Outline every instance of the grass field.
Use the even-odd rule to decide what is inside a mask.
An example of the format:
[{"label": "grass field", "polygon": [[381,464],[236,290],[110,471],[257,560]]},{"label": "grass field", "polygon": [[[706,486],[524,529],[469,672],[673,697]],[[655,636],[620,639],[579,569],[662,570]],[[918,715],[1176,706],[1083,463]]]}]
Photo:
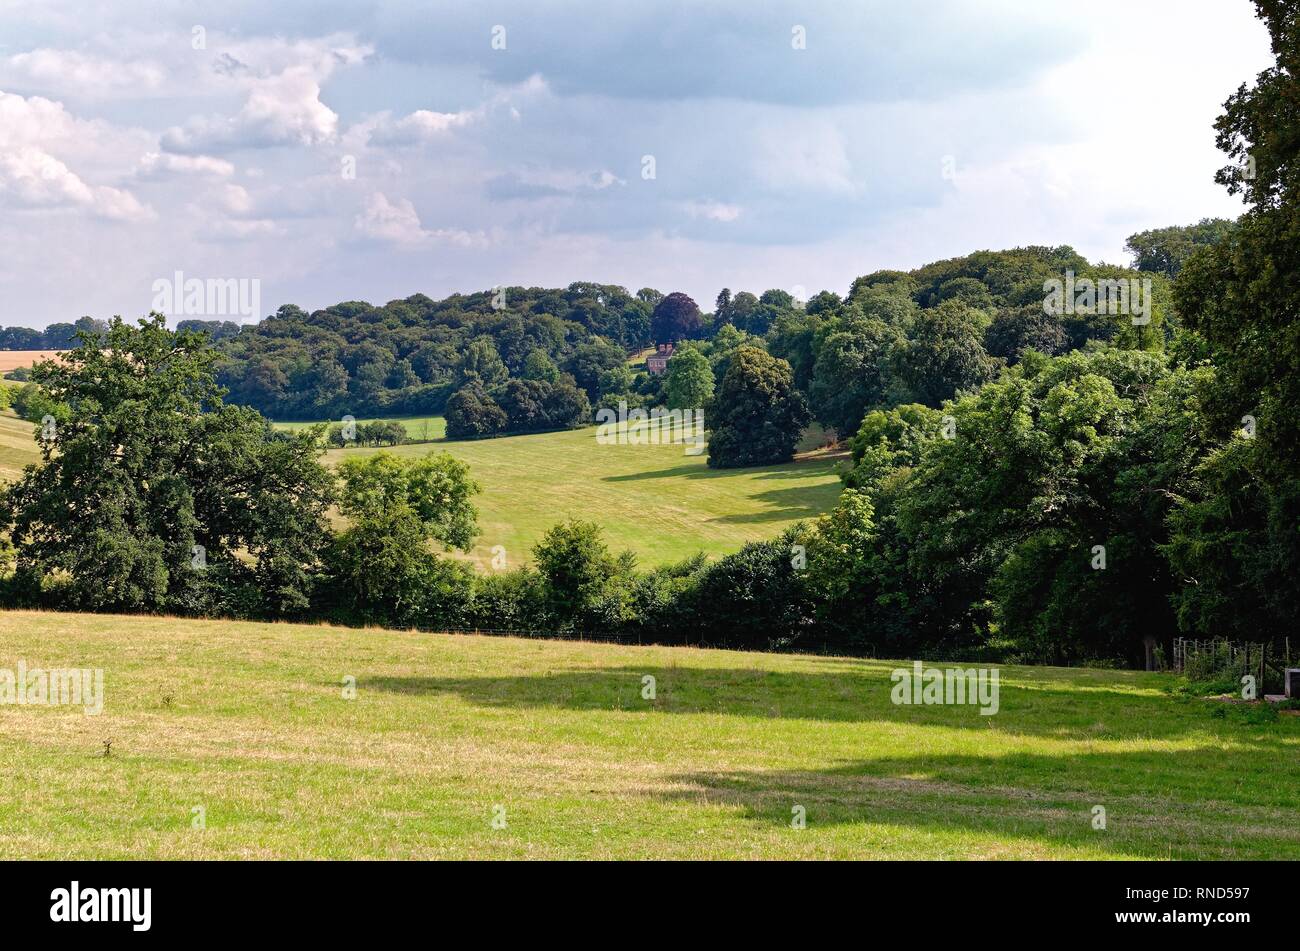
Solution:
[{"label": "grass field", "polygon": [[[422,857],[441,858],[1300,858],[1299,718],[1252,724],[1235,709],[1217,719],[1212,702],[1170,697],[1163,674],[1003,667],[999,713],[984,717],[972,706],[896,707],[890,700],[892,662],[296,626],[20,612],[0,612],[0,666],[103,668],[106,706],[99,717],[69,707],[1,706],[0,858]],[[656,700],[642,700],[643,676],[656,677]],[[356,677],[356,699],[343,699],[344,677]],[[1106,830],[1092,828],[1096,805],[1106,808]],[[796,805],[806,811],[806,829],[791,827]],[[193,827],[199,807],[207,828]]]},{"label": "grass field", "polygon": [[[597,445],[595,428],[476,441],[444,441],[445,421],[440,416],[403,420],[414,439],[429,431],[435,442],[410,444],[386,450],[407,457],[445,450],[466,462],[484,491],[476,498],[483,533],[467,559],[483,570],[490,566],[493,546],[504,546],[510,566],[528,562],[531,548],[552,525],[572,516],[600,523],[613,550],[631,549],[645,566],[677,560],[702,551],[713,556],[736,551],[747,541],[771,538],[796,521],[815,517],[833,507],[841,486],[834,470],[840,455],[813,452],[788,465],[738,470],[710,470],[703,455],[685,456],[681,445]],[[11,414],[0,414],[0,480],[13,481],[27,464],[39,461],[32,424]],[[375,449],[330,450],[325,460],[333,465],[342,457],[375,453]],[[804,447],[811,449],[824,438],[815,427],[805,437]],[[301,428],[309,423],[286,423],[285,428]]]},{"label": "grass field", "polygon": [[[432,441],[445,439],[445,419],[440,416],[422,416],[420,417],[385,417],[384,421],[400,422],[404,425],[410,438],[414,440]],[[276,427],[292,430],[298,430],[321,424],[317,422],[284,421],[275,423]],[[358,425],[376,421],[372,418],[356,420]],[[326,424],[339,422],[339,420],[329,420]]]},{"label": "grass field", "polygon": [[34,438],[36,424],[19,418],[11,413],[0,413],[0,480],[11,483],[20,475],[25,465],[38,462],[40,458]]},{"label": "grass field", "polygon": [[[504,546],[509,565],[528,561],[531,548],[552,525],[571,516],[600,523],[613,550],[634,550],[643,565],[661,564],[702,552],[713,555],[735,552],[747,541],[771,538],[796,521],[815,517],[832,508],[840,490],[834,455],[816,454],[787,465],[735,470],[709,470],[703,455],[686,456],[681,445],[599,445],[594,427],[577,430],[474,441],[450,441],[400,446],[387,450],[401,456],[420,456],[443,449],[466,463],[484,491],[476,499],[483,532],[469,558],[481,569],[490,565],[493,546]],[[330,450],[326,460],[373,453],[375,449]],[[423,429],[423,420],[405,420],[408,427]],[[821,433],[809,433],[809,445],[815,445]]]}]

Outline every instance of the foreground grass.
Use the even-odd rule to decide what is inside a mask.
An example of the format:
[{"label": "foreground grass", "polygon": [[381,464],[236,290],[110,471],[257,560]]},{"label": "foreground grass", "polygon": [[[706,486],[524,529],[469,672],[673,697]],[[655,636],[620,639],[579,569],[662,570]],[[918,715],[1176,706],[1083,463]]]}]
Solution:
[{"label": "foreground grass", "polygon": [[[889,702],[891,662],[339,629],[329,627],[0,612],[0,665],[103,667],[107,704],[99,717],[60,707],[1,706],[0,858],[420,857],[439,858],[1300,858],[1299,721],[1289,718],[1263,725],[1209,716],[1205,701],[1169,697],[1158,674],[1004,667],[999,714],[981,717],[974,707],[905,707]],[[657,700],[642,700],[643,676],[656,677]],[[1096,804],[1108,811],[1105,831],[1091,827]],[[795,806],[806,809],[807,828],[790,827]],[[356,699],[343,699],[341,681],[356,677]],[[206,829],[193,828],[194,808],[204,809]],[[504,808],[505,828],[493,828],[494,807]]]}]

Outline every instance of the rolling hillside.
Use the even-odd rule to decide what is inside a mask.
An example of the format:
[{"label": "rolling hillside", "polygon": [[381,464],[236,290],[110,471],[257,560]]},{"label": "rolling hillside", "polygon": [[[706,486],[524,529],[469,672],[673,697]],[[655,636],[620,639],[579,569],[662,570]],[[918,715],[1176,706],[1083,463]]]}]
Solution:
[{"label": "rolling hillside", "polygon": [[[681,559],[702,551],[713,556],[736,551],[747,541],[770,538],[800,519],[813,518],[832,508],[840,490],[833,454],[809,452],[790,465],[721,471],[708,469],[703,456],[685,456],[681,445],[597,445],[595,427],[580,430],[475,441],[441,441],[406,445],[387,450],[406,457],[446,450],[469,464],[483,491],[476,499],[483,533],[468,559],[481,569],[490,566],[493,546],[503,545],[511,566],[527,561],[531,547],[555,523],[571,516],[600,523],[613,550],[631,549],[645,566]],[[0,480],[13,481],[25,465],[39,460],[32,434],[33,424],[9,414],[0,414]],[[440,416],[404,421],[413,438],[442,439],[445,426]],[[349,455],[373,453],[375,448],[328,451],[327,464]],[[817,444],[821,432],[813,430],[806,441],[809,446]]]},{"label": "rolling hillside", "polygon": [[[787,465],[735,470],[709,470],[703,455],[686,456],[681,445],[599,445],[594,426],[585,429],[475,441],[455,441],[401,446],[388,450],[404,457],[445,450],[467,463],[484,492],[476,498],[483,533],[470,557],[480,568],[489,566],[494,545],[504,546],[510,565],[526,560],[530,549],[549,527],[570,516],[600,523],[613,550],[634,550],[643,566],[673,561],[701,551],[713,555],[737,551],[745,542],[773,537],[798,520],[813,518],[831,509],[840,490],[835,457],[812,452]],[[328,452],[328,461],[378,451],[374,449],[341,449]],[[406,423],[417,439],[424,430],[424,420],[413,420]],[[443,420],[435,419],[430,424],[441,436]],[[814,445],[819,434],[811,433],[808,441]]]},{"label": "rolling hillside", "polygon": [[34,438],[35,424],[17,417],[11,413],[0,413],[0,480],[11,482],[19,476],[26,465],[38,462],[40,458]]}]

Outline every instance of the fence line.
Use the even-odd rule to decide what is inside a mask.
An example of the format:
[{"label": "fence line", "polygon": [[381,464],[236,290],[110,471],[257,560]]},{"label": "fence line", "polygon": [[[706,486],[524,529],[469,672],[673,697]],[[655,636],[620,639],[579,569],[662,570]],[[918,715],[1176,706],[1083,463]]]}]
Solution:
[{"label": "fence line", "polygon": [[1224,638],[1198,639],[1174,638],[1173,647],[1172,669],[1178,673],[1186,673],[1189,664],[1206,654],[1225,660],[1225,668],[1238,671],[1243,675],[1256,675],[1261,690],[1270,671],[1276,672],[1279,677],[1283,677],[1285,669],[1294,666],[1289,637],[1257,642],[1246,641],[1236,642]]}]

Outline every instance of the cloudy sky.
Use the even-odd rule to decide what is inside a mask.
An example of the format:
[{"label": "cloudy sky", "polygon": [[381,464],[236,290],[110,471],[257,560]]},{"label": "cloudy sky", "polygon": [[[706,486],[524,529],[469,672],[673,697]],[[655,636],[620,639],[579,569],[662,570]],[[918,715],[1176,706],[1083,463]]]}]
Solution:
[{"label": "cloudy sky", "polygon": [[1091,259],[1122,262],[1124,237],[1136,230],[1240,212],[1211,179],[1220,163],[1211,126],[1226,95],[1269,63],[1267,37],[1246,0],[927,0],[647,2],[304,3],[0,0],[0,324],[42,325],[79,316],[140,315],[151,307],[154,281],[172,276],[258,279],[264,314],[289,301],[310,309],[353,298],[380,303],[419,292],[435,296],[513,284],[559,286],[577,279],[687,291],[709,309],[719,288],[844,291],[855,275],[989,248],[1070,244]]}]

